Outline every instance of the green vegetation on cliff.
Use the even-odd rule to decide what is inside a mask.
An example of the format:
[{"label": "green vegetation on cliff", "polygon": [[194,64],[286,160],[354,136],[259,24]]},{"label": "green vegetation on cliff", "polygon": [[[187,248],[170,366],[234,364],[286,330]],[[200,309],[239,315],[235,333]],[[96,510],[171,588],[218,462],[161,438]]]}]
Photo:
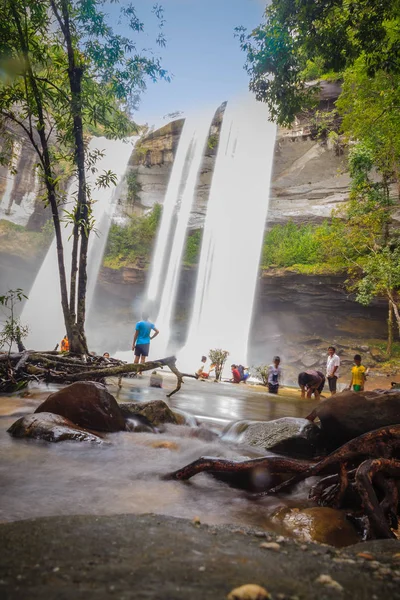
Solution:
[{"label": "green vegetation on cliff", "polygon": [[157,231],[162,209],[160,204],[156,204],[152,210],[148,215],[142,216],[133,215],[127,218],[128,222],[124,226],[114,223],[111,225],[103,262],[104,266],[115,269],[130,265],[136,265],[138,260],[144,263],[143,267],[149,262]]},{"label": "green vegetation on cliff", "polygon": [[0,220],[0,251],[11,255],[34,259],[43,257],[51,242],[54,236],[54,230],[50,221],[50,228],[47,222],[41,232],[29,231],[23,226],[15,224],[7,220]]}]

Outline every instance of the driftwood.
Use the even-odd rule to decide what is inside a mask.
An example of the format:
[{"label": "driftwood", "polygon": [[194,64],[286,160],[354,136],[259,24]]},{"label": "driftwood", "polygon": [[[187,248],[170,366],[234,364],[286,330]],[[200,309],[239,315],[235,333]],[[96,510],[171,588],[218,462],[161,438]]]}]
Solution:
[{"label": "driftwood", "polygon": [[125,375],[138,373],[166,366],[174,373],[177,379],[177,386],[166,396],[170,397],[181,389],[184,375],[176,368],[176,357],[172,356],[144,363],[127,363],[114,359],[107,359],[95,356],[78,356],[62,354],[55,351],[40,352],[28,350],[18,353],[0,354],[0,392],[11,392],[23,388],[31,380],[59,383],[70,383],[78,381],[101,381],[108,377],[116,376],[120,378]]}]

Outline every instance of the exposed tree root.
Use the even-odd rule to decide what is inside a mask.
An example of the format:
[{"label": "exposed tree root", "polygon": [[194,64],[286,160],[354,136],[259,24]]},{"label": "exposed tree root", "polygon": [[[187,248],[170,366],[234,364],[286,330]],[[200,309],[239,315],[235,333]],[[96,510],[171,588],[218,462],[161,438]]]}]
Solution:
[{"label": "exposed tree root", "polygon": [[186,480],[201,472],[238,474],[251,470],[264,469],[270,474],[296,474],[288,480],[274,487],[266,483],[264,491],[257,493],[256,497],[287,491],[296,484],[312,476],[330,473],[311,488],[309,497],[322,505],[331,507],[354,506],[358,508],[361,502],[363,515],[368,519],[368,530],[374,538],[391,538],[395,536],[392,530],[398,527],[399,490],[400,482],[400,461],[390,457],[397,454],[400,448],[400,424],[381,428],[362,435],[348,442],[316,464],[280,456],[266,457],[238,462],[215,458],[203,457],[164,477],[165,479]]}]

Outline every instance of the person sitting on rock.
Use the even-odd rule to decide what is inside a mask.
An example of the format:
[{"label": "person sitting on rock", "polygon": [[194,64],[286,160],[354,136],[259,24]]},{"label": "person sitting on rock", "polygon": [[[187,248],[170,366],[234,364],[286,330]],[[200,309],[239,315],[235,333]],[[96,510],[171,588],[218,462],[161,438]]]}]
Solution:
[{"label": "person sitting on rock", "polygon": [[323,373],[319,371],[312,370],[308,370],[300,373],[298,377],[298,383],[301,389],[301,398],[311,398],[313,393],[316,400],[320,400],[320,394],[321,394],[325,384],[325,377]]},{"label": "person sitting on rock", "polygon": [[61,342],[60,346],[61,352],[68,352],[69,350],[69,341],[66,333],[65,335]]},{"label": "person sitting on rock", "polygon": [[354,392],[364,391],[364,385],[365,385],[367,369],[361,364],[361,355],[357,354],[354,357],[354,361],[355,365],[351,368],[351,381],[349,387],[350,391],[352,388]]},{"label": "person sitting on rock", "polygon": [[207,357],[203,355],[201,359],[201,365],[199,369],[197,370],[195,374],[197,379],[206,379],[209,377],[209,373],[206,371],[205,370],[205,366],[207,361]]},{"label": "person sitting on rock", "polygon": [[231,366],[232,378],[230,381],[234,383],[239,384],[241,380],[241,376],[240,373],[235,364],[232,364]]},{"label": "person sitting on rock", "polygon": [[279,386],[281,379],[282,374],[282,370],[280,366],[280,356],[275,356],[273,360],[273,364],[268,367],[268,389],[269,393],[274,394],[278,394]]}]

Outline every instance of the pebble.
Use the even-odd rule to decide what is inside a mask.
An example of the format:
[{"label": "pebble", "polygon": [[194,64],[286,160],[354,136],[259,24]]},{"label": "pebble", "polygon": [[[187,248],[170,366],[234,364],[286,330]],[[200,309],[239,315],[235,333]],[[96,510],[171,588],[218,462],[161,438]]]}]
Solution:
[{"label": "pebble", "polygon": [[329,575],[325,574],[321,574],[315,581],[316,583],[320,583],[332,589],[334,589],[339,592],[343,592],[343,587]]},{"label": "pebble", "polygon": [[234,589],[227,595],[227,600],[271,600],[272,597],[266,589],[258,585],[254,584],[247,584]]},{"label": "pebble", "polygon": [[348,558],[334,558],[333,557],[332,562],[346,564],[356,564],[356,561],[352,559]]},{"label": "pebble", "polygon": [[259,547],[265,549],[273,550],[275,551],[279,551],[281,548],[281,546],[276,542],[262,542]]},{"label": "pebble", "polygon": [[356,556],[363,559],[372,561],[374,560],[374,556],[370,553],[366,552],[358,552]]},{"label": "pebble", "polygon": [[263,538],[267,537],[267,534],[266,533],[261,531],[256,531],[254,535],[259,538]]},{"label": "pebble", "polygon": [[60,567],[54,567],[53,570],[53,572],[58,572],[60,569]]},{"label": "pebble", "polygon": [[206,570],[205,566],[200,566],[198,570],[201,572],[204,572]]},{"label": "pebble", "polygon": [[300,549],[304,551],[307,551],[308,550],[308,546],[305,544],[304,544],[300,546]]},{"label": "pebble", "polygon": [[200,526],[201,524],[200,518],[197,516],[195,516],[192,521],[192,524],[196,526]]},{"label": "pebble", "polygon": [[377,560],[376,562],[375,560],[368,563],[367,564],[368,568],[372,570],[376,570],[380,568],[381,566],[381,565]]}]

